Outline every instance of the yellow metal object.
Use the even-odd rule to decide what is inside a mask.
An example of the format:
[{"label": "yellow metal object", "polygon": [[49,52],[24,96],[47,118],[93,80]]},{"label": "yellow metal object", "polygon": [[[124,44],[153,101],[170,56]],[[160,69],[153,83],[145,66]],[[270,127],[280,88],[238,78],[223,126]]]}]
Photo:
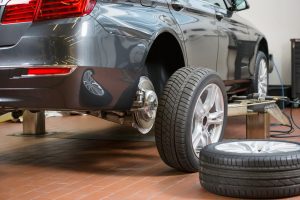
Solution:
[{"label": "yellow metal object", "polygon": [[4,114],[0,116],[0,123],[12,120],[14,120],[14,119],[11,112]]}]

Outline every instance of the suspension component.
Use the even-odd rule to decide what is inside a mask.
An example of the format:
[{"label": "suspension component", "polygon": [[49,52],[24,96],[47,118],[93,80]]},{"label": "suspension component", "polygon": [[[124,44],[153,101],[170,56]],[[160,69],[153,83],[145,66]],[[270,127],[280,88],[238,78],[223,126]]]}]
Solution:
[{"label": "suspension component", "polygon": [[104,119],[110,121],[120,124],[124,125],[131,126],[137,129],[140,133],[145,134],[149,133],[153,126],[155,121],[158,104],[158,99],[156,94],[154,90],[154,86],[148,77],[142,76],[139,81],[138,88],[136,94],[136,98],[130,111],[123,112],[111,111],[106,111],[91,113],[90,114]]}]

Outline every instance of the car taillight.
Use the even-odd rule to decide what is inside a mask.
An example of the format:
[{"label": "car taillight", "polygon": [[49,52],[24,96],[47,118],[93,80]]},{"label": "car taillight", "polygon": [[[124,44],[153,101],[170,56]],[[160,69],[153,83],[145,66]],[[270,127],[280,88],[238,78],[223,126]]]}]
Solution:
[{"label": "car taillight", "polygon": [[27,22],[32,21],[35,15],[37,8],[38,0],[12,0],[10,1],[9,1],[5,8],[5,10],[2,19],[2,23],[5,24],[14,23]]},{"label": "car taillight", "polygon": [[64,75],[69,74],[72,70],[72,68],[50,68],[46,67],[44,68],[29,68],[27,71],[27,76],[33,76],[50,75]]},{"label": "car taillight", "polygon": [[94,7],[95,5],[96,0],[42,0],[41,6],[40,7],[37,13],[36,20],[56,19],[59,18],[76,17],[85,15],[90,13]]},{"label": "car taillight", "polygon": [[90,13],[93,9],[96,3],[96,0],[12,0],[8,2],[5,8],[4,13],[2,17],[2,23],[5,24],[24,22],[40,21],[44,20],[74,17],[78,17],[86,15]]}]

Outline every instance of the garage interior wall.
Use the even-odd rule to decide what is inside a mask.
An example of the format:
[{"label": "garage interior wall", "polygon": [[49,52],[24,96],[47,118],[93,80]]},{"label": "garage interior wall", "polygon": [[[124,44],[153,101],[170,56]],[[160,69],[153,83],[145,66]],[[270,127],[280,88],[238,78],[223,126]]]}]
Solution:
[{"label": "garage interior wall", "polygon": [[[269,45],[270,53],[274,55],[274,60],[282,77],[283,81],[285,85],[291,85],[291,44],[290,39],[295,38],[300,38],[300,0],[247,0],[250,5],[250,10],[241,11],[239,15],[243,17],[252,23],[256,27],[266,35]],[[276,73],[275,69],[270,76],[270,85],[280,85],[280,82]]]}]

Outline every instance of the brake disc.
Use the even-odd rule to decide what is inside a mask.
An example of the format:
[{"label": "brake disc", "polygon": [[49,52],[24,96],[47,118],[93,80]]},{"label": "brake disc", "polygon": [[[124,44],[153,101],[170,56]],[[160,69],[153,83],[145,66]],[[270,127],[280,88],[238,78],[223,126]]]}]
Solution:
[{"label": "brake disc", "polygon": [[151,130],[154,124],[158,105],[158,98],[155,92],[154,87],[152,83],[148,77],[142,76],[139,81],[137,94],[140,95],[138,98],[141,102],[141,107],[135,111],[134,112],[134,118],[135,122],[134,127],[138,129],[141,133],[146,134]]}]

